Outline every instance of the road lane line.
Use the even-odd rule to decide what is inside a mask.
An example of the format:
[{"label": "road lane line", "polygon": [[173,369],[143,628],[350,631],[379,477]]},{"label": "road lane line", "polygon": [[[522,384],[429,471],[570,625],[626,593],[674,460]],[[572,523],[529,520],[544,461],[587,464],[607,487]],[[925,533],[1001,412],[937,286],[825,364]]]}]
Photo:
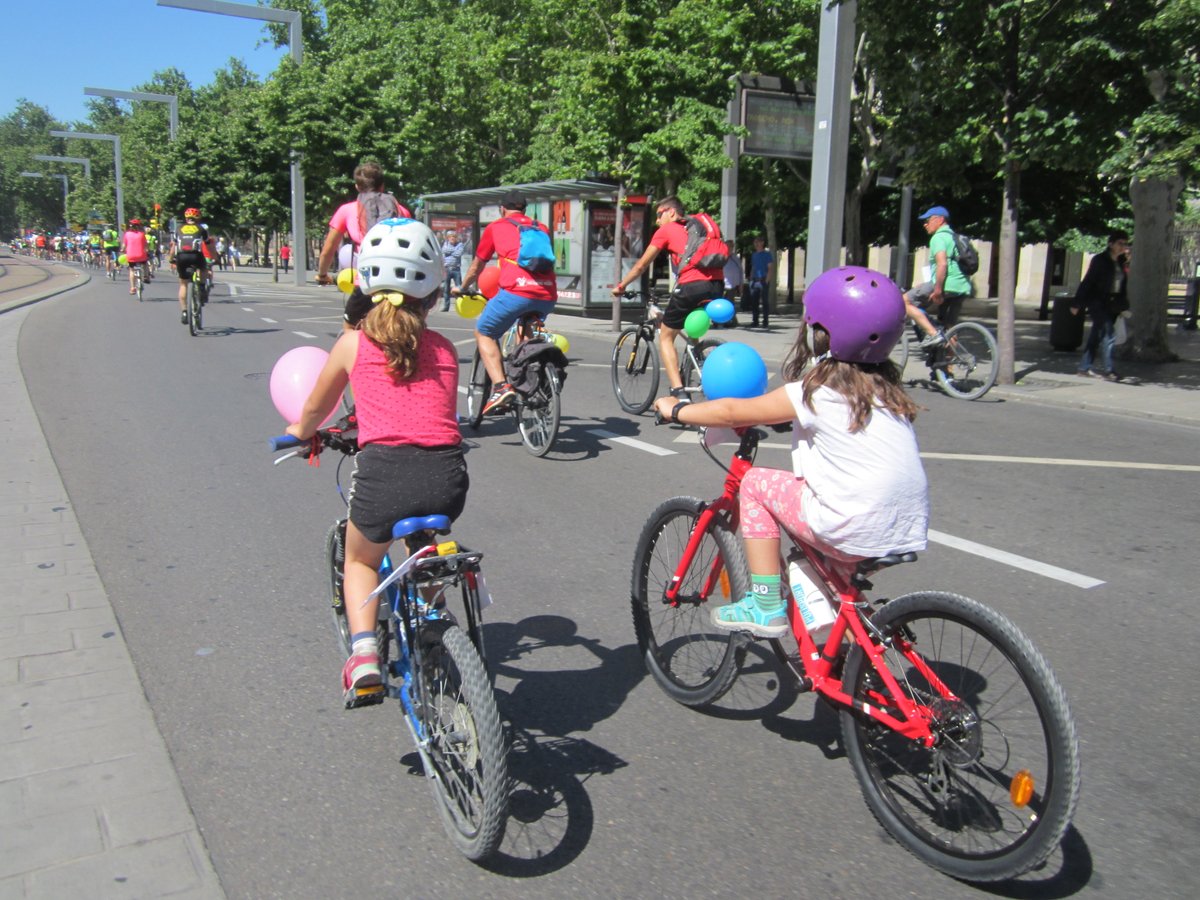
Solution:
[{"label": "road lane line", "polygon": [[676,451],[656,446],[652,444],[629,437],[621,436],[606,430],[598,429],[589,429],[588,433],[614,443],[618,443],[656,455],[661,456],[677,455]]},{"label": "road lane line", "polygon": [[315,335],[300,331],[294,331],[293,333],[298,336],[308,339],[316,339],[317,336]]},{"label": "road lane line", "polygon": [[969,461],[1085,467],[1125,469],[1134,469],[1188,472],[1200,472],[1200,465],[1168,464],[1137,462],[1010,456],[977,454],[929,453],[921,452],[922,458],[958,461]]},{"label": "road lane line", "polygon": [[262,317],[262,321],[272,324],[278,324],[277,320],[271,319],[273,318]]},{"label": "road lane line", "polygon": [[1061,581],[1083,589],[1088,589],[1105,584],[1105,582],[1088,576],[961,538],[931,529],[927,532],[929,541],[936,543],[1021,569],[1048,578]]},{"label": "road lane line", "polygon": [[251,313],[255,311],[253,308],[247,307],[242,307],[241,309],[246,312]]}]

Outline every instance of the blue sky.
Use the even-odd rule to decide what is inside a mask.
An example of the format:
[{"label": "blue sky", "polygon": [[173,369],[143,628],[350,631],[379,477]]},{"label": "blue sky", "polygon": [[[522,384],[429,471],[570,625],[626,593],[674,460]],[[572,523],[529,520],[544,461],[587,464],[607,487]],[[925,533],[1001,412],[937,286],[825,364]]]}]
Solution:
[{"label": "blue sky", "polygon": [[151,0],[4,0],[0,14],[0,29],[4,36],[0,59],[0,119],[11,114],[22,97],[46,107],[52,116],[69,123],[87,119],[89,98],[82,93],[85,86],[129,91],[147,83],[156,72],[173,66],[184,73],[194,88],[209,84],[231,57],[240,58],[260,79],[270,74],[289,49],[255,45],[266,38],[265,22],[158,6]]}]

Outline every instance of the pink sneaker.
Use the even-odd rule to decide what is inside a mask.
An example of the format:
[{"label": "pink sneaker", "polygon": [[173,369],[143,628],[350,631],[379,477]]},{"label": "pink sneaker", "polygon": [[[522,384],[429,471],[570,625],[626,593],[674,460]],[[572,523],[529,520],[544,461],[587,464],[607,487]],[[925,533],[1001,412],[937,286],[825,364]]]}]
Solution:
[{"label": "pink sneaker", "polygon": [[381,703],[386,696],[382,681],[379,656],[375,653],[365,655],[353,655],[348,658],[344,666],[342,675],[345,708],[350,709],[362,706]]}]

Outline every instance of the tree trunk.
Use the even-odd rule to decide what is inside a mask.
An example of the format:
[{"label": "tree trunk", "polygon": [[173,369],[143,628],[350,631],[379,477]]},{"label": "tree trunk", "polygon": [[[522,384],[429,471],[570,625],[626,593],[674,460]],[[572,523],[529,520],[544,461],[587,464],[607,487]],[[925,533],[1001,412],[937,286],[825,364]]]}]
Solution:
[{"label": "tree trunk", "polygon": [[1174,212],[1183,184],[1182,178],[1158,179],[1142,179],[1134,177],[1129,185],[1134,217],[1134,238],[1136,242],[1132,251],[1128,290],[1131,312],[1131,337],[1120,353],[1122,358],[1156,362],[1173,361],[1179,358],[1169,348],[1167,322],[1167,301],[1171,271],[1174,230]]},{"label": "tree trunk", "polygon": [[997,316],[998,368],[998,384],[1013,384],[1015,379],[1015,287],[1017,270],[1018,228],[1018,210],[1021,177],[1018,164],[1011,160],[1006,166],[1003,191],[998,252],[999,257]]}]

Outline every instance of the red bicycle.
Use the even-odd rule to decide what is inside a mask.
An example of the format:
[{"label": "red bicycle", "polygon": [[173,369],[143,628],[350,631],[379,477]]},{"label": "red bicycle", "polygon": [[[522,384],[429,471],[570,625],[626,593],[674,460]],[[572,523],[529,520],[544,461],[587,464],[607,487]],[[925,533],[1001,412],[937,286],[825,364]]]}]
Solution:
[{"label": "red bicycle", "polygon": [[[802,690],[813,691],[840,711],[844,747],[869,807],[882,826],[902,845],[932,867],[967,881],[996,881],[1014,877],[1039,866],[1059,844],[1071,820],[1079,794],[1080,766],[1077,733],[1065,693],[1041,653],[1008,618],[976,601],[950,593],[919,591],[890,600],[866,598],[874,572],[917,559],[910,552],[847,563],[830,558],[817,547],[797,541],[786,563],[807,566],[832,612],[831,624],[811,630],[805,623],[808,604],[787,603],[792,635],[771,642],[780,662],[794,673]],[[637,543],[631,595],[636,636],[648,671],[670,697],[695,708],[716,701],[734,684],[750,634],[717,630],[709,618],[713,607],[741,599],[749,585],[749,573],[737,527],[739,489],[765,432],[740,428],[740,443],[728,467],[713,454],[721,434],[702,430],[701,448],[727,472],[723,494],[712,501],[677,496],[659,505],[645,525]]]}]

